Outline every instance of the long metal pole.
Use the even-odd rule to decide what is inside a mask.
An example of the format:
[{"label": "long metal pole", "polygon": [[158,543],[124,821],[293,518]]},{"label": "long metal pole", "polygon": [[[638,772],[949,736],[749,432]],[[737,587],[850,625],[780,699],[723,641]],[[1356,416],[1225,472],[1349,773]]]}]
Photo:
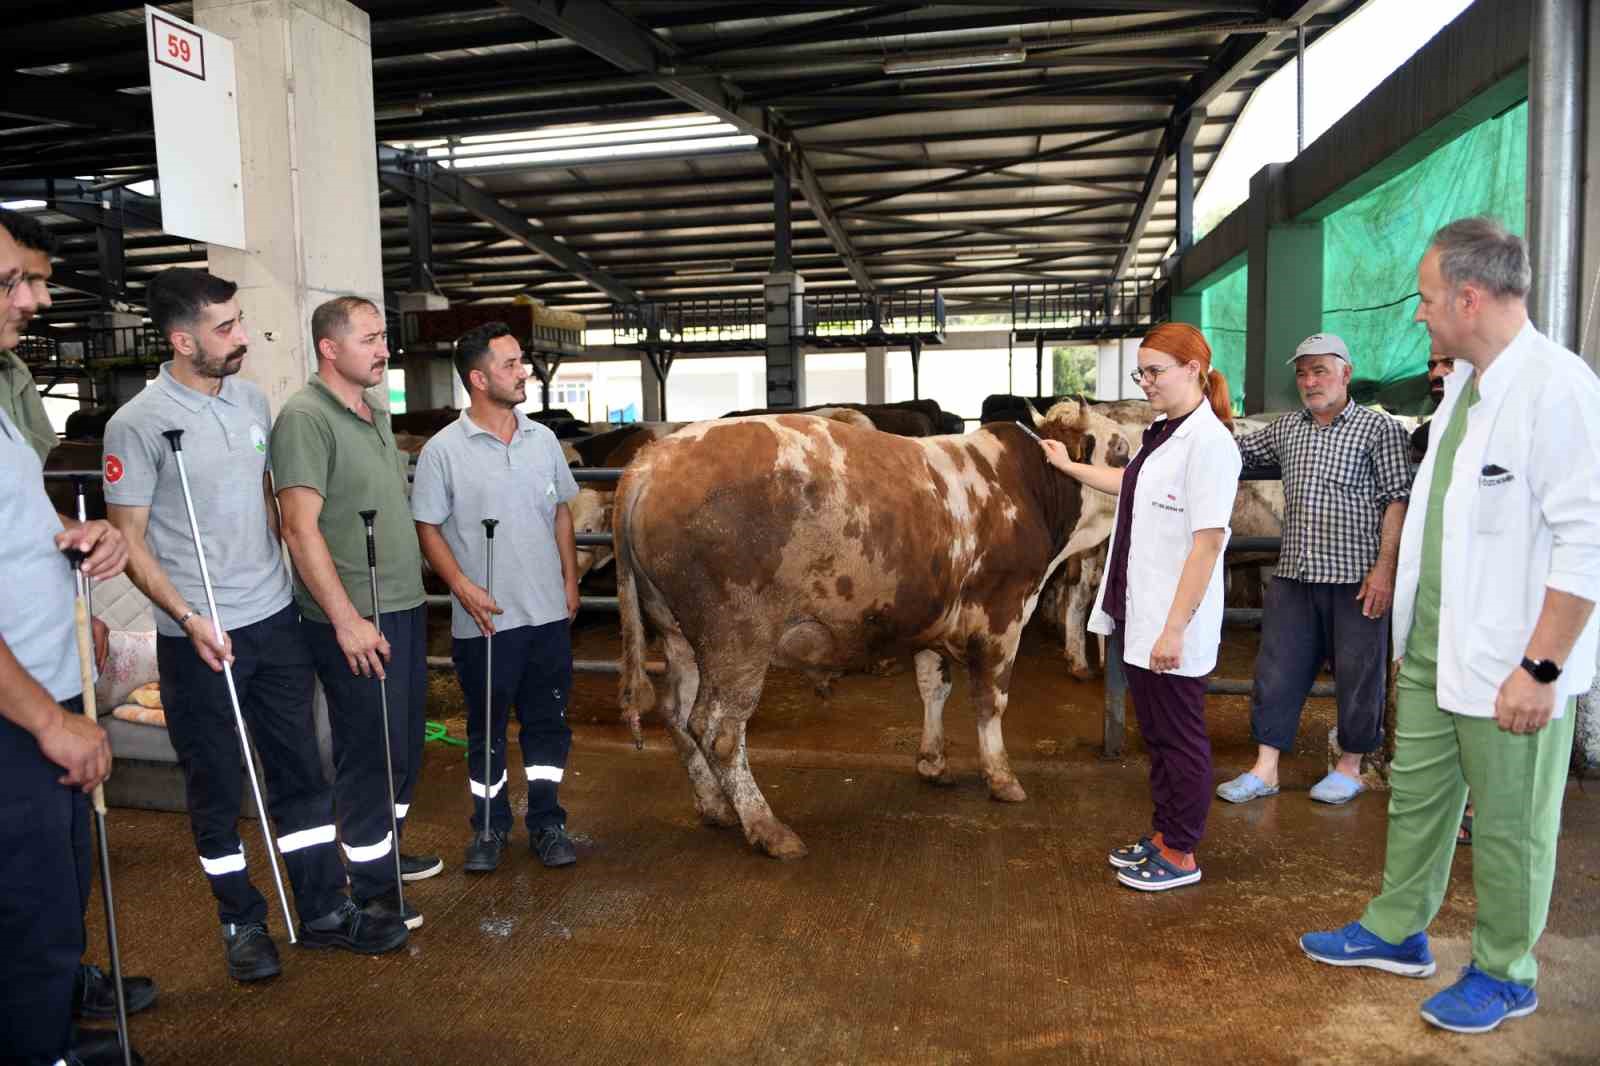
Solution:
[{"label": "long metal pole", "polygon": [[[486,639],[484,738],[484,787],[483,840],[488,841],[494,836],[491,824],[492,758],[493,733],[492,720],[492,675],[493,619],[491,615],[491,632]],[[486,538],[486,574],[485,591],[492,599],[493,571],[494,531],[498,521],[492,518],[482,520]]]},{"label": "long metal pole", "polygon": [[[254,759],[253,750],[239,700],[230,661],[223,659],[223,671],[245,766],[257,812],[261,832],[276,890],[285,919],[288,939],[291,945],[298,943],[294,918],[290,909],[279,866],[279,859]],[[172,449],[180,479],[180,485],[195,549],[215,641],[219,649],[224,645],[225,631],[219,616],[199,529],[181,445],[183,430],[173,429],[163,433]]]},{"label": "long metal pole", "polygon": [[[115,993],[117,1039],[121,1048],[124,1066],[132,1066],[132,1056],[111,874],[103,783],[96,785],[91,794],[99,856],[101,888],[105,912],[112,981]],[[72,559],[77,597],[74,608],[76,637],[82,685],[82,702],[85,715],[92,724],[98,721],[93,663],[94,659],[91,634],[92,602],[91,581],[81,568],[83,555],[74,551]],[[80,522],[87,521],[83,479],[77,479],[77,509]]]},{"label": "long metal pole", "polygon": [[1297,27],[1296,77],[1297,81],[1297,156],[1303,152],[1305,143],[1305,55],[1306,47],[1304,23]]},{"label": "long metal pole", "polygon": [[[392,850],[396,879],[397,911],[404,919],[403,876],[400,858],[400,837],[398,826],[389,722],[389,705],[385,678],[380,675],[377,680],[379,685],[384,749],[391,829]],[[373,607],[373,624],[381,636],[381,611],[377,576],[374,522],[377,510],[364,510],[359,513],[365,528],[370,588]]]},{"label": "long metal pole", "polygon": [[1533,321],[1548,337],[1571,350],[1577,347],[1578,238],[1581,227],[1580,193],[1583,116],[1582,74],[1585,64],[1585,6],[1582,0],[1536,0],[1529,49],[1529,90],[1530,110],[1527,197],[1527,228],[1532,259],[1533,286],[1528,307]]}]

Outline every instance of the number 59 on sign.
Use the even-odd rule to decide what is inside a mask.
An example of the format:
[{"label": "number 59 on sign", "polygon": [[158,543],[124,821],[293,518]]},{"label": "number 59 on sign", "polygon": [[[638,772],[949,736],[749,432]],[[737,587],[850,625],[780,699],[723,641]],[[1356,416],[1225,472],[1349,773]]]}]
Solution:
[{"label": "number 59 on sign", "polygon": [[191,30],[155,15],[151,19],[152,39],[152,59],[161,65],[204,81],[206,76],[203,38]]}]

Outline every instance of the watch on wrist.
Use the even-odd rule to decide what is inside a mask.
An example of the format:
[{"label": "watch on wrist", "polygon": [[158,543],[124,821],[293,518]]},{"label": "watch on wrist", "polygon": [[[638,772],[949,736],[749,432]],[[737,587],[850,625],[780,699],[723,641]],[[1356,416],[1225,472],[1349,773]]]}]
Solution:
[{"label": "watch on wrist", "polygon": [[188,620],[196,616],[198,612],[194,610],[189,610],[176,620],[176,623],[180,629],[185,628]]},{"label": "watch on wrist", "polygon": [[1524,656],[1520,665],[1537,681],[1542,684],[1550,684],[1558,679],[1562,671],[1560,666],[1552,660],[1548,659],[1534,660]]}]

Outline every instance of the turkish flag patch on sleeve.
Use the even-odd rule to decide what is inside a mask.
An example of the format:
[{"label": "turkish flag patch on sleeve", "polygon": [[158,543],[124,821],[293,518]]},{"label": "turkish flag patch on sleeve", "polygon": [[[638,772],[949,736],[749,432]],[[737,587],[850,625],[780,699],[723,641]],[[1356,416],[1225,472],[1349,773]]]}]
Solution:
[{"label": "turkish flag patch on sleeve", "polygon": [[108,453],[104,460],[104,473],[105,481],[109,484],[116,484],[121,480],[124,474],[124,464],[118,456]]}]

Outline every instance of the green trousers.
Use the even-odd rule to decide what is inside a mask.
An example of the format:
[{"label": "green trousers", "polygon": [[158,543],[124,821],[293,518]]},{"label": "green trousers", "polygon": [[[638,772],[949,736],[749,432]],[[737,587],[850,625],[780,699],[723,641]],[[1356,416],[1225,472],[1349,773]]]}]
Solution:
[{"label": "green trousers", "polygon": [[1545,928],[1554,877],[1559,820],[1574,734],[1575,700],[1569,701],[1563,714],[1534,735],[1517,735],[1501,731],[1492,718],[1465,717],[1439,710],[1432,692],[1405,688],[1397,692],[1396,752],[1392,766],[1386,859],[1381,893],[1370,902],[1360,922],[1369,931],[1392,944],[1427,928],[1442,904],[1456,847],[1456,836],[1469,794],[1474,807],[1473,870],[1477,906],[1472,948],[1473,963],[1493,977],[1531,986],[1537,981],[1537,964],[1531,952]]}]

